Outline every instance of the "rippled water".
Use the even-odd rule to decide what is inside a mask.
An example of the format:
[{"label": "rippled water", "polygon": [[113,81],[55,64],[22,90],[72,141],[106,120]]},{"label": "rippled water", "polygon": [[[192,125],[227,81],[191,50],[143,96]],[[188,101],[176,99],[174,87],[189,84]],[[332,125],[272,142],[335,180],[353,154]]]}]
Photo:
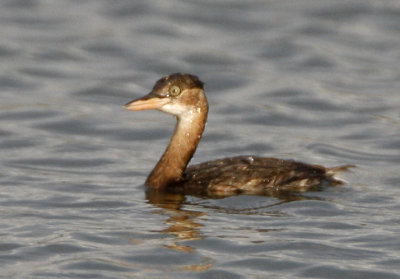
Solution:
[{"label": "rippled water", "polygon": [[[0,258],[1,277],[9,278],[400,278],[400,206],[399,197],[400,175],[400,2],[396,0],[375,1],[353,0],[315,1],[309,0],[287,1],[127,1],[44,1],[5,0],[0,3]],[[211,109],[205,135],[193,160],[199,162],[219,157],[251,154],[289,158],[326,165],[355,164],[357,168],[340,176],[348,182],[342,186],[290,197],[237,196],[221,199],[204,199],[190,196],[158,195],[147,191],[142,183],[168,142],[175,120],[158,112],[130,112],[123,109],[123,103],[148,92],[158,77],[173,72],[189,72],[199,75],[205,82]]]}]

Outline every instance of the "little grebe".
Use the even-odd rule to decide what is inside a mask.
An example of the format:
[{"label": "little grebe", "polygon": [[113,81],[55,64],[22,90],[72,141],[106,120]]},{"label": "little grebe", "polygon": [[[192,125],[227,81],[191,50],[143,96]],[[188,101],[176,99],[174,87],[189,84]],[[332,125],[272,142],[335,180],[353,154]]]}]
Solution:
[{"label": "little grebe", "polygon": [[342,182],[332,177],[336,172],[346,169],[351,166],[342,166],[331,168],[288,160],[250,156],[241,156],[229,158],[218,159],[187,167],[198,145],[205,127],[208,111],[208,105],[202,82],[195,75],[176,73],[164,77],[157,81],[149,94],[126,104],[124,108],[134,111],[154,109],[173,115],[177,118],[177,124],[174,133],[166,150],[146,180],[146,184],[154,189],[167,190],[176,190],[198,194],[215,195],[228,195],[244,193],[249,194],[269,194],[280,191],[291,191],[300,192],[317,188],[324,182],[331,184],[338,184]]}]

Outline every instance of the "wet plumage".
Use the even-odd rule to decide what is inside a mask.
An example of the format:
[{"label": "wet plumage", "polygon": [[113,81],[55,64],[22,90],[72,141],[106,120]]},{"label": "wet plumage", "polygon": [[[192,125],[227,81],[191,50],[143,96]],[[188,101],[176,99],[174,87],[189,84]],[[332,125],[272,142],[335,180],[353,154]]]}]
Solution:
[{"label": "wet plumage", "polygon": [[282,191],[290,191],[301,192],[316,189],[324,183],[333,184],[340,184],[341,182],[333,177],[336,172],[345,169],[351,166],[344,166],[332,168],[327,168],[317,165],[312,165],[290,160],[252,156],[241,156],[229,158],[218,159],[195,165],[187,166],[195,151],[204,129],[208,111],[208,105],[202,82],[195,76],[179,73],[166,76],[157,81],[152,90],[148,95],[132,101],[125,105],[127,109],[135,111],[139,110],[156,109],[174,115],[177,119],[177,124],[174,133],[168,146],[161,158],[146,180],[146,184],[154,189],[167,190],[186,193],[219,196],[245,193],[250,194],[271,194]]}]

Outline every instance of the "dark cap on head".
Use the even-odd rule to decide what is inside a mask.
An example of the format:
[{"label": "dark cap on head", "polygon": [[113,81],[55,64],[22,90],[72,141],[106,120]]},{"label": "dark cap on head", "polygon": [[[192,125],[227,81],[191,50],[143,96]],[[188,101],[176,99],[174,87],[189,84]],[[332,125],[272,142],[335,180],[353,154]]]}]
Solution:
[{"label": "dark cap on head", "polygon": [[204,82],[200,81],[198,77],[194,75],[181,73],[175,73],[163,77],[156,82],[154,86],[152,91],[154,92],[161,93],[161,92],[164,88],[168,88],[172,85],[176,85],[180,87],[182,89],[180,90],[198,88],[203,89],[204,87],[203,88]]}]

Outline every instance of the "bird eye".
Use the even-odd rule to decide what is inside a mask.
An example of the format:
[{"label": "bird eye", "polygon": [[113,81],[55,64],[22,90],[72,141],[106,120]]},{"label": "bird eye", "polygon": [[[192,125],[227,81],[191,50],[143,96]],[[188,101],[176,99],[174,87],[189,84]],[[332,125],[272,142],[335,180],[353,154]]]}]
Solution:
[{"label": "bird eye", "polygon": [[178,96],[181,92],[181,90],[178,86],[174,85],[170,87],[169,90],[169,94],[174,97]]}]

